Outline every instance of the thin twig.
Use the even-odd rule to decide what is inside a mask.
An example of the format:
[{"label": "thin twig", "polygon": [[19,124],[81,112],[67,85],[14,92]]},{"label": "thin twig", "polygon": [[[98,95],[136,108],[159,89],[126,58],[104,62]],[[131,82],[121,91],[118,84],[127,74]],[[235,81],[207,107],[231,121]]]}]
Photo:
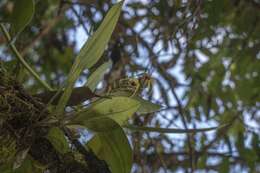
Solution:
[{"label": "thin twig", "polygon": [[77,11],[73,5],[71,8],[73,12],[78,19],[79,23],[81,24],[87,35],[90,35],[90,33],[86,26],[85,26],[84,22],[81,17],[77,12]]}]

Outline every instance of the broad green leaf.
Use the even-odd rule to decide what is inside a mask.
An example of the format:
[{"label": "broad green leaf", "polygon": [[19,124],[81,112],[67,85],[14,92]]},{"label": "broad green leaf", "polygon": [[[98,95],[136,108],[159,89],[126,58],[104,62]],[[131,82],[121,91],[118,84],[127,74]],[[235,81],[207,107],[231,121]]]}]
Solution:
[{"label": "broad green leaf", "polygon": [[145,100],[137,96],[135,96],[134,99],[138,100],[140,103],[140,108],[136,111],[141,114],[145,114],[152,113],[158,111],[161,107],[160,105],[156,104],[153,103],[147,100]]},{"label": "broad green leaf", "polygon": [[11,32],[13,37],[20,33],[29,23],[32,19],[34,14],[35,9],[35,5],[34,0],[15,0],[13,12],[11,18]]},{"label": "broad green leaf", "polygon": [[65,89],[65,91],[61,98],[57,107],[56,113],[59,115],[63,112],[65,106],[71,94],[74,84],[83,70],[86,68],[89,68],[93,66],[99,59],[103,53],[109,40],[118,20],[121,10],[122,4],[123,6],[123,1],[118,3],[111,8],[101,24],[97,30],[82,47],[78,56],[77,56],[68,76],[67,85]]},{"label": "broad green leaf", "polygon": [[110,118],[117,122],[120,126],[121,125],[129,118],[139,109],[140,105],[140,103],[132,98],[119,96],[120,97],[113,97],[110,99],[102,99],[96,103],[94,103],[91,107],[87,108],[86,107],[86,111],[79,112],[73,120],[72,123],[75,124],[79,124],[87,127],[88,124],[92,124],[89,122],[93,121],[97,123],[100,121],[101,125],[102,124],[104,123],[104,127],[107,124],[103,122],[106,122],[108,120],[103,120],[103,118]]},{"label": "broad green leaf", "polygon": [[106,71],[112,64],[112,62],[110,61],[107,62],[98,67],[90,76],[87,81],[85,85],[93,91],[94,91],[97,85],[102,79]]},{"label": "broad green leaf", "polygon": [[117,128],[112,131],[100,133],[97,133],[87,144],[101,160],[105,160],[109,167],[112,173],[130,173],[132,165],[132,160],[133,156],[131,147],[130,146],[127,138],[124,132],[121,127],[118,126]]},{"label": "broad green leaf", "polygon": [[110,131],[116,128],[118,124],[112,119],[107,117],[101,116],[102,117],[92,118],[87,121],[83,121],[85,122],[81,125],[84,126],[86,128],[87,128],[92,131],[99,132],[103,132]]},{"label": "broad green leaf", "polygon": [[[140,106],[138,110],[137,111],[138,113],[143,114],[152,113],[158,111],[161,107],[160,105],[156,104],[153,103],[147,100],[145,100],[138,96],[135,96],[131,97],[131,98],[139,102],[140,104]],[[132,93],[124,91],[118,91],[113,93],[112,94],[112,95],[117,96],[122,96],[129,97],[133,94]]]},{"label": "broad green leaf", "polygon": [[63,154],[69,151],[69,145],[65,137],[63,132],[57,127],[54,127],[50,129],[48,133],[47,138],[51,143],[56,150]]}]

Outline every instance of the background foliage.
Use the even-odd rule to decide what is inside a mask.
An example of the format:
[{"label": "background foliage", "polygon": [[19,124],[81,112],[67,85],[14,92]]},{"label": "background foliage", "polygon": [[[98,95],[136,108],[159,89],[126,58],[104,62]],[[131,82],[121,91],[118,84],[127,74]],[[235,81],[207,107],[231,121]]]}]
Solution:
[{"label": "background foliage", "polygon": [[[145,131],[129,132],[130,139],[134,150],[134,165],[131,172],[160,172],[190,171],[199,170],[221,172],[235,172],[243,170],[245,172],[260,172],[260,125],[260,94],[260,75],[260,3],[256,0],[233,0],[229,1],[221,0],[203,1],[199,0],[191,1],[172,0],[140,1],[129,0],[124,3],[123,10],[114,32],[101,61],[112,59],[114,64],[105,77],[103,83],[103,88],[114,80],[140,72],[148,71],[155,80],[151,94],[144,93],[144,97],[163,106],[162,110],[152,114],[136,115],[130,120],[134,125],[186,129],[219,126],[218,130],[208,132],[181,134],[172,134],[149,132]],[[82,41],[92,34],[100,25],[101,21],[114,2],[107,1],[77,0],[73,1],[57,0],[49,0],[47,1],[35,1],[34,15],[31,22],[22,32],[17,35],[16,46],[29,63],[51,87],[57,88],[65,81]],[[8,66],[10,71],[17,73],[15,66],[17,62],[6,45],[6,40],[0,34],[0,57]],[[32,93],[36,93],[45,89],[28,74],[20,77],[26,89]],[[4,21],[10,18],[13,11],[13,1],[1,0],[0,5],[0,20]],[[78,83],[79,86],[89,75],[92,69],[84,71]]]}]

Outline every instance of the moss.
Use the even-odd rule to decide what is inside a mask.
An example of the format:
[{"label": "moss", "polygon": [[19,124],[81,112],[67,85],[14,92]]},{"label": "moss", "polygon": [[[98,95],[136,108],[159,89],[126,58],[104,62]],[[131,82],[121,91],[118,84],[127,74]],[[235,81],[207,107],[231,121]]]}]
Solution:
[{"label": "moss", "polygon": [[45,137],[53,124],[41,123],[52,115],[46,109],[46,105],[35,98],[25,91],[21,85],[0,65],[0,157],[0,167],[9,164],[13,165],[17,152],[29,148],[28,154],[38,163],[42,165],[45,165],[46,169],[53,173],[65,172],[72,173],[72,172],[85,173],[89,172],[86,162],[77,160],[73,152],[65,154],[66,156],[59,153]]},{"label": "moss", "polygon": [[[44,107],[42,103],[35,101],[30,95],[26,93],[22,86],[18,83],[15,80],[3,67],[0,67],[0,155],[4,157],[0,161],[0,165],[14,159],[13,158],[18,150],[19,151],[29,147],[37,136],[39,135],[39,132],[36,133],[36,129],[41,129],[41,127],[37,126],[41,120],[45,118],[48,115],[45,113],[41,114]],[[44,131],[43,127],[40,131]]]}]

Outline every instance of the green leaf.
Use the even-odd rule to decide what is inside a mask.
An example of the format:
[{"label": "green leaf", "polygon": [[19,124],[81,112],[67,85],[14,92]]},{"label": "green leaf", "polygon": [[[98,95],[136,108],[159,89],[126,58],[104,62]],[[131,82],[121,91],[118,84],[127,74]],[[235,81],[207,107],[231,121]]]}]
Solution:
[{"label": "green leaf", "polygon": [[85,68],[89,68],[93,66],[99,59],[103,53],[110,38],[118,20],[121,10],[122,4],[123,6],[123,1],[118,3],[111,8],[103,21],[97,30],[89,39],[84,45],[81,49],[79,55],[77,56],[75,61],[70,71],[67,82],[67,87],[66,85],[65,91],[61,98],[57,107],[56,112],[59,115],[61,115],[70,96],[75,82],[78,78],[81,73]]},{"label": "green leaf", "polygon": [[54,127],[50,129],[46,138],[50,141],[54,148],[59,152],[63,154],[69,151],[69,145],[65,137],[63,132],[57,127]]},{"label": "green leaf", "polygon": [[13,14],[12,12],[11,21],[11,33],[14,38],[17,34],[18,34],[23,31],[26,26],[27,25],[29,24],[33,17],[35,9],[35,5],[34,0],[15,0]]},{"label": "green leaf", "polygon": [[74,130],[87,128],[89,130],[96,132],[105,132],[113,130],[118,127],[118,123],[116,123],[113,119],[106,117],[98,117],[96,118],[91,118],[90,120],[82,122],[83,123],[72,122],[72,124],[67,124],[66,127],[71,129]]},{"label": "green leaf", "polygon": [[137,96],[135,96],[134,99],[138,100],[140,103],[140,108],[136,111],[141,114],[145,114],[152,113],[158,111],[161,107],[160,105],[156,104],[153,103],[147,100],[145,100]]},{"label": "green leaf", "polygon": [[85,85],[93,91],[94,91],[97,85],[102,79],[106,71],[112,64],[112,62],[110,61],[107,62],[98,67],[90,76],[87,81]]},{"label": "green leaf", "polygon": [[99,115],[96,115],[99,117],[95,118],[92,118],[87,121],[84,121],[82,124],[82,126],[92,131],[99,132],[103,132],[110,131],[116,128],[118,124],[112,119],[107,117],[101,116],[100,118]]},{"label": "green leaf", "polygon": [[123,130],[118,126],[115,130],[96,134],[87,144],[101,160],[105,160],[109,167],[112,173],[130,173],[132,165],[132,159],[133,157],[132,150],[129,143],[127,138]]},{"label": "green leaf", "polygon": [[[158,111],[161,107],[160,105],[156,104],[153,103],[147,100],[145,100],[138,96],[134,96],[130,98],[134,99],[140,103],[140,106],[138,110],[136,111],[140,114],[144,114],[151,113]],[[114,96],[122,96],[129,97],[133,94],[132,93],[124,91],[118,91],[111,94]]]},{"label": "green leaf", "polygon": [[96,124],[100,123],[100,126],[106,129],[108,125],[108,127],[114,127],[113,123],[105,123],[108,122],[107,118],[113,119],[116,122],[120,125],[121,125],[129,118],[139,109],[140,105],[140,103],[132,98],[119,96],[120,97],[113,97],[110,99],[102,99],[95,103],[84,111],[78,113],[72,121],[71,123],[74,124],[78,124],[90,128],[92,127],[94,123]]}]

